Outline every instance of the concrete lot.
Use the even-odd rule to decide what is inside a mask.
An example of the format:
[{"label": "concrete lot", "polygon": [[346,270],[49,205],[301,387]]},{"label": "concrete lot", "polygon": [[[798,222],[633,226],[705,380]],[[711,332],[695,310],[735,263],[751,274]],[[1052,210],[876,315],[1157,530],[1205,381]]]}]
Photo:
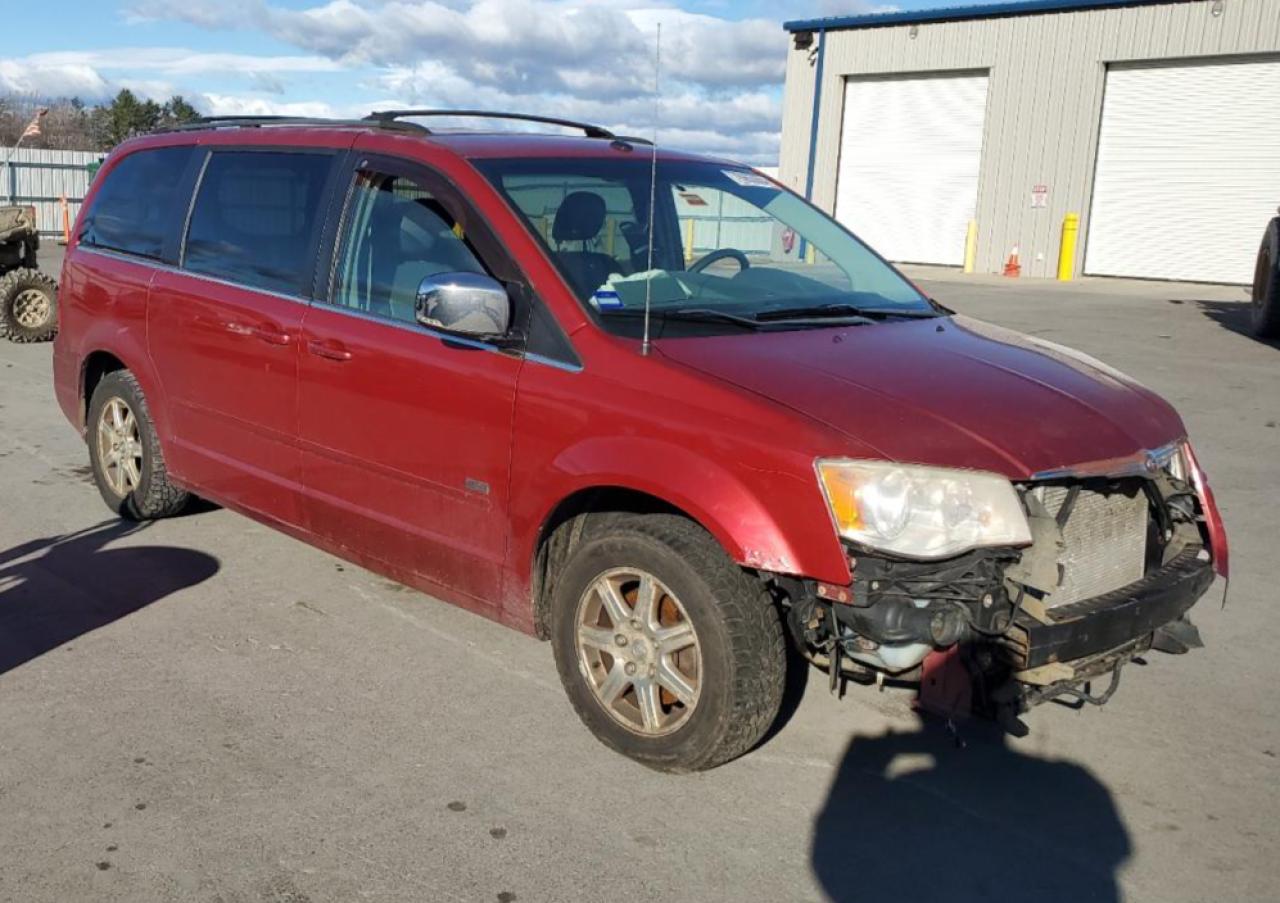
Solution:
[{"label": "concrete lot", "polygon": [[1004,740],[973,726],[961,751],[910,713],[907,696],[853,688],[842,702],[813,679],[789,724],[758,751],[710,774],[659,776],[608,752],[582,729],[560,690],[548,646],[395,585],[221,509],[136,529],[112,521],[90,481],[85,450],[54,406],[47,346],[0,345],[0,901],[428,901],[769,900],[1273,900],[1280,881],[1280,720],[1275,579],[1280,438],[1280,350],[1242,335],[1241,289],[1088,281],[1065,286],[916,272],[927,287],[953,308],[1084,349],[1160,391],[1181,409],[1218,494],[1234,544],[1230,605],[1219,609],[1220,584],[1195,612],[1208,648],[1178,659],[1153,653],[1147,667],[1131,667],[1115,700],[1103,710],[1036,709],[1027,740]]}]

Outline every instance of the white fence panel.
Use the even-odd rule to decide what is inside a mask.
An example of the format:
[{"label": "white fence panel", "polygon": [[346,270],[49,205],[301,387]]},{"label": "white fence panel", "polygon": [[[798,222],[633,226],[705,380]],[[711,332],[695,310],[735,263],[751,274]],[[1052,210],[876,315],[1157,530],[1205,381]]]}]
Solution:
[{"label": "white fence panel", "polygon": [[0,204],[34,205],[37,211],[37,222],[42,236],[62,236],[63,219],[60,199],[67,197],[71,221],[75,221],[82,201],[92,180],[88,166],[103,159],[104,153],[23,148],[12,150],[0,148]]}]

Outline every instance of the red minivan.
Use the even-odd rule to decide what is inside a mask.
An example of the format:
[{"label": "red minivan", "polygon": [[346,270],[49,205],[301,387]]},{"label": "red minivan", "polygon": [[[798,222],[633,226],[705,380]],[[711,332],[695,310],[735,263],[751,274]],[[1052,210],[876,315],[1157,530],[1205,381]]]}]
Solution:
[{"label": "red minivan", "polygon": [[736,163],[662,150],[595,126],[568,123],[580,136],[427,129],[431,111],[403,111],[354,122],[275,119],[209,120],[124,143],[97,175],[66,254],[54,364],[58,403],[84,437],[101,496],[121,516],[145,520],[178,513],[193,494],[245,514],[388,576],[550,641],[566,691],[585,724],[607,745],[656,769],[709,769],[751,749],[779,716],[787,668],[806,658],[839,682],[920,681],[923,704],[951,713],[976,709],[1022,732],[1018,714],[1040,701],[1106,702],[1124,665],[1152,648],[1178,653],[1199,643],[1186,612],[1228,566],[1222,523],[1176,411],[1149,390],[1081,353],[956,315],[927,296],[833,219],[772,180]]}]

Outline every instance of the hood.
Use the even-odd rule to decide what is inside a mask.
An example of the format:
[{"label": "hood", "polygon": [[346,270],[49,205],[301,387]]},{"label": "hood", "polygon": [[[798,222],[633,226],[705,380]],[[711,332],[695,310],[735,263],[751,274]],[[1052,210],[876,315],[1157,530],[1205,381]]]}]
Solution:
[{"label": "hood", "polygon": [[1154,393],[1099,361],[1061,346],[961,316],[846,327],[662,340],[658,346],[663,355],[768,398],[823,423],[894,461],[993,471],[1015,479],[1103,460],[1128,457],[1181,438],[1186,433],[1177,413]]}]

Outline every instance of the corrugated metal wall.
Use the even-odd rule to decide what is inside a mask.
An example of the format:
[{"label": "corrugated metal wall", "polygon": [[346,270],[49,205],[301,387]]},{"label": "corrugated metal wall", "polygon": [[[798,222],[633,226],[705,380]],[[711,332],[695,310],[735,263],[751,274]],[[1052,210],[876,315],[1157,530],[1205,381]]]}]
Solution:
[{"label": "corrugated metal wall", "polygon": [[[0,148],[0,205],[12,203],[23,205],[33,204],[36,208],[39,227],[43,235],[53,236],[62,234],[63,221],[60,199],[64,194],[69,202],[71,222],[74,222],[91,181],[88,165],[106,157],[103,153],[19,148],[15,152]],[[12,155],[10,166],[4,166],[7,153]]]},{"label": "corrugated metal wall", "polygon": [[[830,212],[834,203],[845,80],[850,77],[986,69],[990,74],[978,200],[978,271],[997,272],[1012,245],[1021,245],[1023,272],[1036,277],[1055,274],[1062,218],[1072,211],[1083,217],[1074,271],[1081,272],[1107,64],[1162,59],[1280,54],[1280,0],[1223,0],[1220,15],[1214,16],[1212,2],[1176,2],[1147,6],[827,32],[812,200]],[[787,65],[780,164],[781,181],[799,192],[804,190],[808,160],[816,58],[813,51],[791,49]],[[1031,194],[1034,185],[1048,186],[1048,205],[1032,209]]]}]

